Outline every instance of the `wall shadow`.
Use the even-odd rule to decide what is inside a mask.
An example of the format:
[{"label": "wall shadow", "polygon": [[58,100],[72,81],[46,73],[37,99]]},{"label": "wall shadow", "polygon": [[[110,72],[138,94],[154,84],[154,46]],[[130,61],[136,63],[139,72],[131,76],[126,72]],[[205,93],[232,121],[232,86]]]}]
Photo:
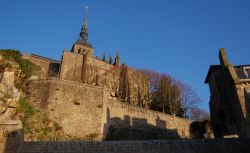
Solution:
[{"label": "wall shadow", "polygon": [[143,118],[130,117],[129,115],[125,115],[124,114],[123,119],[118,117],[110,117],[110,111],[108,107],[107,109],[107,121],[105,125],[104,126],[104,136],[105,134],[104,140],[108,141],[117,140],[147,140],[168,139],[181,139],[181,138],[176,129],[167,129],[166,126],[167,125],[166,121],[160,119],[159,115],[155,121],[156,125],[149,124],[147,119]]},{"label": "wall shadow", "polygon": [[207,120],[203,120],[205,121],[195,121],[190,124],[190,137],[193,139],[199,139],[208,138],[212,138],[214,137],[212,128],[211,123],[211,121]]},{"label": "wall shadow", "polygon": [[48,77],[58,77],[60,68],[60,64],[58,63],[51,63],[49,64],[48,73]]},{"label": "wall shadow", "polygon": [[14,153],[18,152],[19,146],[20,144],[23,139],[23,137],[20,130],[16,130],[14,131],[6,131],[2,133],[1,132],[0,140],[1,138],[0,149],[0,153]]}]

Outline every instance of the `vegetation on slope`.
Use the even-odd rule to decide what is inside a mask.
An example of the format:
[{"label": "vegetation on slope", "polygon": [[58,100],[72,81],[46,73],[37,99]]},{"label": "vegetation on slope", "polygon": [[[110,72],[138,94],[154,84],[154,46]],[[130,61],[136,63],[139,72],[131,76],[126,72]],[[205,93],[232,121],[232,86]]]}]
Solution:
[{"label": "vegetation on slope", "polygon": [[21,53],[17,50],[0,50],[0,53],[4,59],[8,60],[12,60],[16,62],[20,67],[21,70],[23,74],[30,75],[32,75],[35,71],[40,69],[39,66],[37,66],[29,61],[25,59],[23,59]]},{"label": "vegetation on slope", "polygon": [[67,138],[62,131],[62,128],[56,122],[49,120],[46,114],[36,109],[28,103],[26,99],[24,98],[20,98],[19,102],[18,111],[20,115],[20,118],[22,122],[23,126],[23,132],[26,140],[66,140]]},{"label": "vegetation on slope", "polygon": [[[22,122],[24,136],[26,140],[34,141],[35,140],[67,140],[68,136],[65,136],[63,132],[61,127],[56,122],[49,120],[46,113],[35,108],[31,105],[28,102],[24,97],[26,95],[21,95],[24,96],[19,99],[18,106],[16,109],[18,115]],[[3,71],[7,69],[15,72],[15,87],[17,87],[19,91],[26,92],[26,85],[30,76],[39,74],[40,67],[23,58],[20,52],[16,50],[0,50],[0,54],[2,58],[0,61],[0,70]]]},{"label": "vegetation on slope", "polygon": [[2,55],[3,60],[1,60],[0,64],[3,71],[6,68],[13,69],[13,70],[15,73],[15,87],[22,91],[25,91],[26,84],[27,80],[30,76],[35,75],[39,72],[40,68],[40,67],[36,65],[25,59],[23,59],[21,53],[17,50],[13,50],[1,49],[0,52],[1,57]]}]

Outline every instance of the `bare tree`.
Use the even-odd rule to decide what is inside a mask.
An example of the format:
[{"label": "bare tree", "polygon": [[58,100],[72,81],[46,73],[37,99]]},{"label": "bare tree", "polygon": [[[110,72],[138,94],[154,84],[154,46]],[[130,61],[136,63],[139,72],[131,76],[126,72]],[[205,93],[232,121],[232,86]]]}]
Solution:
[{"label": "bare tree", "polygon": [[168,75],[164,74],[161,74],[153,71],[147,70],[140,70],[141,72],[147,76],[150,81],[150,85],[151,99],[150,107],[151,109],[164,112],[164,113],[175,114],[175,115],[179,113],[181,105],[180,102],[180,91],[178,85],[177,85],[175,80]]},{"label": "bare tree", "polygon": [[191,117],[192,109],[198,108],[201,102],[201,100],[197,94],[192,88],[190,85],[185,84],[181,82],[178,82],[177,84],[180,90],[180,95],[181,107],[183,111],[184,116],[188,118]]},{"label": "bare tree", "polygon": [[130,103],[141,107],[148,108],[149,106],[149,100],[150,102],[149,95],[150,97],[149,88],[149,81],[147,77],[142,73],[133,69],[129,69],[129,77],[130,89],[131,95],[130,93],[131,99]]},{"label": "bare tree", "polygon": [[191,110],[191,114],[190,119],[194,120],[195,121],[199,121],[210,120],[210,116],[209,112],[203,109],[199,108],[192,108]]},{"label": "bare tree", "polygon": [[150,104],[150,108],[154,110],[177,115],[183,117],[190,118],[192,114],[191,110],[195,109],[199,109],[199,106],[201,102],[201,100],[197,94],[192,88],[191,86],[181,82],[175,79],[168,75],[155,72],[150,70],[144,70],[138,70],[141,72],[145,75],[146,75],[150,81],[150,91],[151,95],[150,100],[151,100]]}]

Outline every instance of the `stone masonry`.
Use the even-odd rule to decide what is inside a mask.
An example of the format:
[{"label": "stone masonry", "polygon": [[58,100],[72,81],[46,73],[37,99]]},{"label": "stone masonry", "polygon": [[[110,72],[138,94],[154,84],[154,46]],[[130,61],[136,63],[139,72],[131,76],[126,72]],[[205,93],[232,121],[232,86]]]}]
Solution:
[{"label": "stone masonry", "polygon": [[65,133],[80,138],[85,139],[91,136],[98,140],[104,139],[108,131],[110,126],[123,127],[127,122],[126,127],[144,127],[151,126],[168,130],[175,132],[177,137],[185,138],[189,137],[189,129],[191,121],[174,116],[130,105],[113,99],[107,94],[103,88],[86,84],[66,80],[56,79],[43,80],[31,81],[27,92],[29,103],[46,111],[50,119],[56,121],[63,129]]},{"label": "stone masonry", "polygon": [[[126,141],[104,142],[81,141],[59,142],[52,141],[42,142],[20,142],[18,149],[18,153],[249,153],[250,139],[238,138],[240,139],[214,139],[192,140],[165,140],[143,141]],[[7,153],[14,152],[10,150],[5,152]]]},{"label": "stone masonry", "polygon": [[220,137],[234,136],[249,137],[250,135],[250,122],[249,118],[250,108],[250,93],[250,65],[244,65],[234,66],[228,62],[225,50],[222,48],[219,53],[220,65],[211,65],[206,78],[205,83],[208,83],[211,95],[210,98],[210,112],[213,129],[215,136]]},{"label": "stone masonry", "polygon": [[37,55],[31,54],[33,55],[24,54],[23,58],[27,59],[37,65],[39,65],[44,73],[44,78],[56,77],[64,80],[68,80],[77,82],[86,83],[92,85],[103,87],[110,95],[114,97],[118,97],[122,79],[121,75],[124,68],[127,68],[128,82],[129,89],[129,93],[126,98],[126,100],[135,105],[145,105],[149,99],[149,81],[143,74],[136,70],[120,64],[120,58],[117,51],[114,61],[105,59],[100,60],[99,58],[94,56],[94,49],[88,40],[88,28],[85,15],[84,23],[83,23],[79,39],[74,43],[71,50],[63,50],[61,61],[51,59]]}]

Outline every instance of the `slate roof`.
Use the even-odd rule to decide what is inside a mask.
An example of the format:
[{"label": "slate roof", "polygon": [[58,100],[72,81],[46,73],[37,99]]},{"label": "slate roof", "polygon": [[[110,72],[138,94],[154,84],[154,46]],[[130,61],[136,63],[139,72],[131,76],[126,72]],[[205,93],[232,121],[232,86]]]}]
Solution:
[{"label": "slate roof", "polygon": [[[245,73],[243,68],[246,67],[250,67],[250,65],[237,65],[239,66],[234,66],[235,71],[239,79],[248,79]],[[208,83],[209,78],[211,74],[214,69],[218,69],[221,68],[221,65],[211,65],[209,69],[208,73],[205,80],[205,83]]]},{"label": "slate roof", "polygon": [[243,69],[243,67],[241,68],[234,67],[236,73],[239,79],[248,79]]}]

